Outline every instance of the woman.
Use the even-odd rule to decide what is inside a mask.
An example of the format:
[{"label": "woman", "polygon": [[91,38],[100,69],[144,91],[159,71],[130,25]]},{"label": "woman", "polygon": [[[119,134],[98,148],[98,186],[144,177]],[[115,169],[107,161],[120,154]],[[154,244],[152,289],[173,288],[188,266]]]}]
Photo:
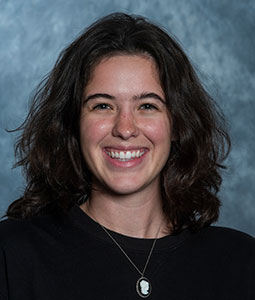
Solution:
[{"label": "woman", "polygon": [[0,224],[1,265],[0,272],[0,299],[142,299],[255,299],[255,241],[250,235],[230,229],[210,225],[218,219],[220,202],[217,196],[221,183],[220,169],[225,168],[222,163],[229,153],[230,143],[229,137],[224,128],[224,120],[213,101],[203,88],[187,58],[176,41],[160,28],[141,17],[117,13],[104,17],[93,24],[65,50],[61,54],[53,70],[38,90],[28,117],[20,128],[22,133],[15,148],[19,159],[17,165],[24,168],[28,184],[23,196],[10,205],[5,216],[9,217]]}]

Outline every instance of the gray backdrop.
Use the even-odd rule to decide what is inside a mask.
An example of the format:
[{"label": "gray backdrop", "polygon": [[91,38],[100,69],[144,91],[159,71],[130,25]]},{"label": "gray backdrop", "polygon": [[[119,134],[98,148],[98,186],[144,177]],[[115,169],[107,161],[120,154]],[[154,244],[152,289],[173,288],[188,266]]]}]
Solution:
[{"label": "gray backdrop", "polygon": [[254,78],[255,68],[254,54],[255,44],[255,1],[223,0],[167,0],[142,0],[138,1],[126,0],[97,0],[93,1],[83,0],[0,0],[0,144],[1,148],[0,189],[0,215],[2,216],[10,203],[22,193],[24,182],[19,169],[11,170],[14,161],[13,150],[15,134],[6,133],[5,128],[15,128],[24,120],[28,107],[28,98],[33,90],[46,73],[50,71],[60,51],[72,41],[86,26],[99,17],[115,11],[119,11],[144,15],[161,25],[176,36],[199,73],[204,84],[218,102],[224,111],[229,122],[233,145],[232,153],[226,163],[229,167],[228,171],[224,173],[224,182],[220,195],[223,204],[220,219],[217,225],[232,227],[246,232],[255,235],[255,205],[254,201],[255,187],[254,177],[255,153],[255,128],[254,124],[255,110],[254,100],[255,90],[255,82]]}]

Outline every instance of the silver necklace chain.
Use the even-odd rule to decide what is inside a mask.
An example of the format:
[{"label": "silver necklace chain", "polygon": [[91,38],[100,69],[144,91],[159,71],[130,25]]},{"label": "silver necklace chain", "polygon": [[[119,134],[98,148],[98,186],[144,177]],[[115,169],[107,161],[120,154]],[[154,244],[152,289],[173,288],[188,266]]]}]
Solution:
[{"label": "silver necklace chain", "polygon": [[162,225],[163,221],[162,219],[162,221],[159,228],[157,232],[156,238],[154,240],[151,248],[146,262],[143,271],[141,272],[131,259],[116,240],[103,225],[100,224],[94,216],[93,217],[102,228],[112,240],[119,248],[121,251],[125,256],[138,272],[141,276],[137,281],[136,284],[136,290],[139,296],[143,298],[147,298],[151,294],[152,288],[152,286],[150,282],[144,275],[145,272],[150,259],[156,242],[158,238],[158,235]]},{"label": "silver necklace chain", "polygon": [[119,244],[108,231],[106,228],[99,223],[99,224],[104,230],[108,235],[115,243],[126,257],[139,273],[142,276],[144,276],[145,271],[147,267],[149,261],[152,254],[153,249],[154,249],[161,226],[160,224],[160,226],[157,233],[156,238],[155,238],[151,248],[146,262],[144,267],[143,272],[140,271],[130,258]]}]

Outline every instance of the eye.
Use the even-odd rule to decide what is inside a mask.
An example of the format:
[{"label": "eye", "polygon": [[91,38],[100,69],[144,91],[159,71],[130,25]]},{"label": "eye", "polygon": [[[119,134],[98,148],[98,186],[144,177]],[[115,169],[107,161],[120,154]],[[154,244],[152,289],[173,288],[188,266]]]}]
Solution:
[{"label": "eye", "polygon": [[147,103],[140,106],[145,108],[145,110],[152,110],[156,109],[157,111],[157,107],[149,103]]},{"label": "eye", "polygon": [[111,107],[107,104],[105,103],[101,103],[96,105],[93,107],[93,110],[104,110],[108,108],[109,108]]}]

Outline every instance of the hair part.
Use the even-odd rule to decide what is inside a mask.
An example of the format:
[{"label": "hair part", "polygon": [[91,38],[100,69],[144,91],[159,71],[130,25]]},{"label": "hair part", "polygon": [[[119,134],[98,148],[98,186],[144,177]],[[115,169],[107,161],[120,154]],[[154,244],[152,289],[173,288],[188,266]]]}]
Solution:
[{"label": "hair part", "polygon": [[162,29],[142,17],[120,13],[114,13],[96,21],[61,53],[53,69],[47,78],[39,85],[27,118],[17,130],[22,131],[15,146],[16,166],[22,166],[27,180],[27,185],[23,196],[12,203],[7,209],[6,216],[10,218],[27,218],[54,210],[66,212],[75,204],[82,204],[90,194],[92,189],[91,174],[83,158],[80,146],[79,125],[84,90],[96,65],[104,58],[116,55],[145,55],[153,58],[157,66],[160,80],[165,94],[167,107],[172,119],[174,137],[169,158],[161,174],[161,184],[164,213],[172,225],[171,232],[176,233],[186,227],[196,230],[217,221],[219,214],[220,201],[217,195],[222,181],[220,170],[226,168],[222,163],[230,152],[230,139],[225,128],[224,116],[217,105],[204,89],[184,52],[175,40]]}]

